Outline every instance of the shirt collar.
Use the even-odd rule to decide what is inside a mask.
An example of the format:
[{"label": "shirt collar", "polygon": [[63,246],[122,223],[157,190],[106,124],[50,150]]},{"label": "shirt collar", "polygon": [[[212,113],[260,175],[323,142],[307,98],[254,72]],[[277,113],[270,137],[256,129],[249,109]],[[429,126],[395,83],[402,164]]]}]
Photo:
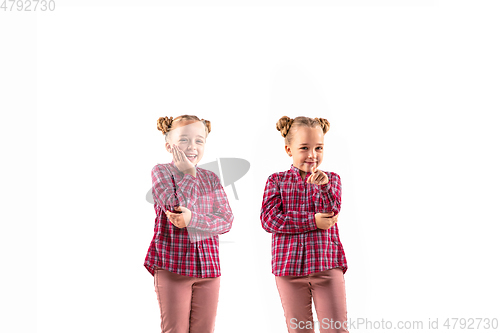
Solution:
[{"label": "shirt collar", "polygon": [[[301,177],[299,168],[298,168],[292,164],[294,163],[292,163],[290,169],[291,172],[295,174],[301,181],[302,179],[302,177]],[[306,172],[306,173],[305,177],[303,181],[305,182],[311,173],[312,172]]]},{"label": "shirt collar", "polygon": [[[178,172],[181,172],[177,167],[175,164],[174,160],[172,160],[172,161],[167,164],[169,164],[175,168]],[[195,168],[197,171],[198,169],[198,167],[196,163]]]}]

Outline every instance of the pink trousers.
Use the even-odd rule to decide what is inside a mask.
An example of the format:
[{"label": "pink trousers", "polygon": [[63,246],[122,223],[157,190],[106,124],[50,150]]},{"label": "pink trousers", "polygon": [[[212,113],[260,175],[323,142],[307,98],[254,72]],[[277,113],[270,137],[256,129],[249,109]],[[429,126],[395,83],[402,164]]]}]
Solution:
[{"label": "pink trousers", "polygon": [[185,276],[173,273],[166,270],[156,268],[154,275],[154,283],[161,314],[161,333],[211,333],[214,331],[216,314],[218,302],[220,282],[220,277],[210,278],[200,278]]},{"label": "pink trousers", "polygon": [[[303,276],[275,276],[277,286],[283,307],[289,333],[314,333],[314,327],[318,327],[321,333],[344,333],[348,332],[347,327],[347,317],[345,283],[344,276],[342,269],[338,268],[332,269]],[[312,298],[314,302],[318,321],[314,324],[312,310]]]}]

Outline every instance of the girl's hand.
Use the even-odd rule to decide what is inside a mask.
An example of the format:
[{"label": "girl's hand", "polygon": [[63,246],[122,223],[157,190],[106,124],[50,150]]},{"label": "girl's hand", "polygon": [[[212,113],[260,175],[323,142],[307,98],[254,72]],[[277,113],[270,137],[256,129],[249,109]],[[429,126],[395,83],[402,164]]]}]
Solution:
[{"label": "girl's hand", "polygon": [[170,222],[174,225],[179,228],[184,228],[188,226],[191,220],[192,214],[192,212],[187,208],[182,206],[178,206],[174,208],[176,209],[175,210],[180,212],[178,213],[173,213],[169,211],[167,211],[167,217]]},{"label": "girl's hand", "polygon": [[314,165],[312,171],[312,173],[308,178],[306,182],[308,183],[320,185],[327,184],[329,180],[328,181],[328,176],[322,171],[318,169],[317,169],[316,165]]},{"label": "girl's hand", "polygon": [[177,145],[173,144],[172,147],[173,158],[175,166],[184,174],[188,173],[196,177],[196,172],[195,165],[190,161],[187,158],[185,154]]},{"label": "girl's hand", "polygon": [[325,213],[317,213],[315,214],[315,218],[316,224],[319,229],[327,230],[331,227],[337,223],[338,215],[338,214],[334,216],[334,212],[327,212]]}]

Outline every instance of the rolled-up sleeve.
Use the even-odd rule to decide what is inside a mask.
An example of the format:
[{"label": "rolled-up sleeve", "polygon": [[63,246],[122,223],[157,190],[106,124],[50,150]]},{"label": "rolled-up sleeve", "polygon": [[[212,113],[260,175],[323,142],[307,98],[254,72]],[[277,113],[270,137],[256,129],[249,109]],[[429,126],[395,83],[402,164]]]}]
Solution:
[{"label": "rolled-up sleeve", "polygon": [[331,173],[329,175],[329,182],[323,185],[319,185],[319,203],[316,208],[317,208],[318,212],[335,212],[335,215],[339,213],[341,206],[341,189],[342,189],[340,177],[337,174]]}]

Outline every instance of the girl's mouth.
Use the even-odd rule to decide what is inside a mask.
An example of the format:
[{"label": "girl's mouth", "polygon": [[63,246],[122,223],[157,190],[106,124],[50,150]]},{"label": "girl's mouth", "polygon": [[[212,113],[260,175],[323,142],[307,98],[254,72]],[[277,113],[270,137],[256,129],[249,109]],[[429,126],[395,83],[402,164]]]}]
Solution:
[{"label": "girl's mouth", "polygon": [[186,155],[187,158],[191,161],[195,161],[197,157],[197,155]]}]

